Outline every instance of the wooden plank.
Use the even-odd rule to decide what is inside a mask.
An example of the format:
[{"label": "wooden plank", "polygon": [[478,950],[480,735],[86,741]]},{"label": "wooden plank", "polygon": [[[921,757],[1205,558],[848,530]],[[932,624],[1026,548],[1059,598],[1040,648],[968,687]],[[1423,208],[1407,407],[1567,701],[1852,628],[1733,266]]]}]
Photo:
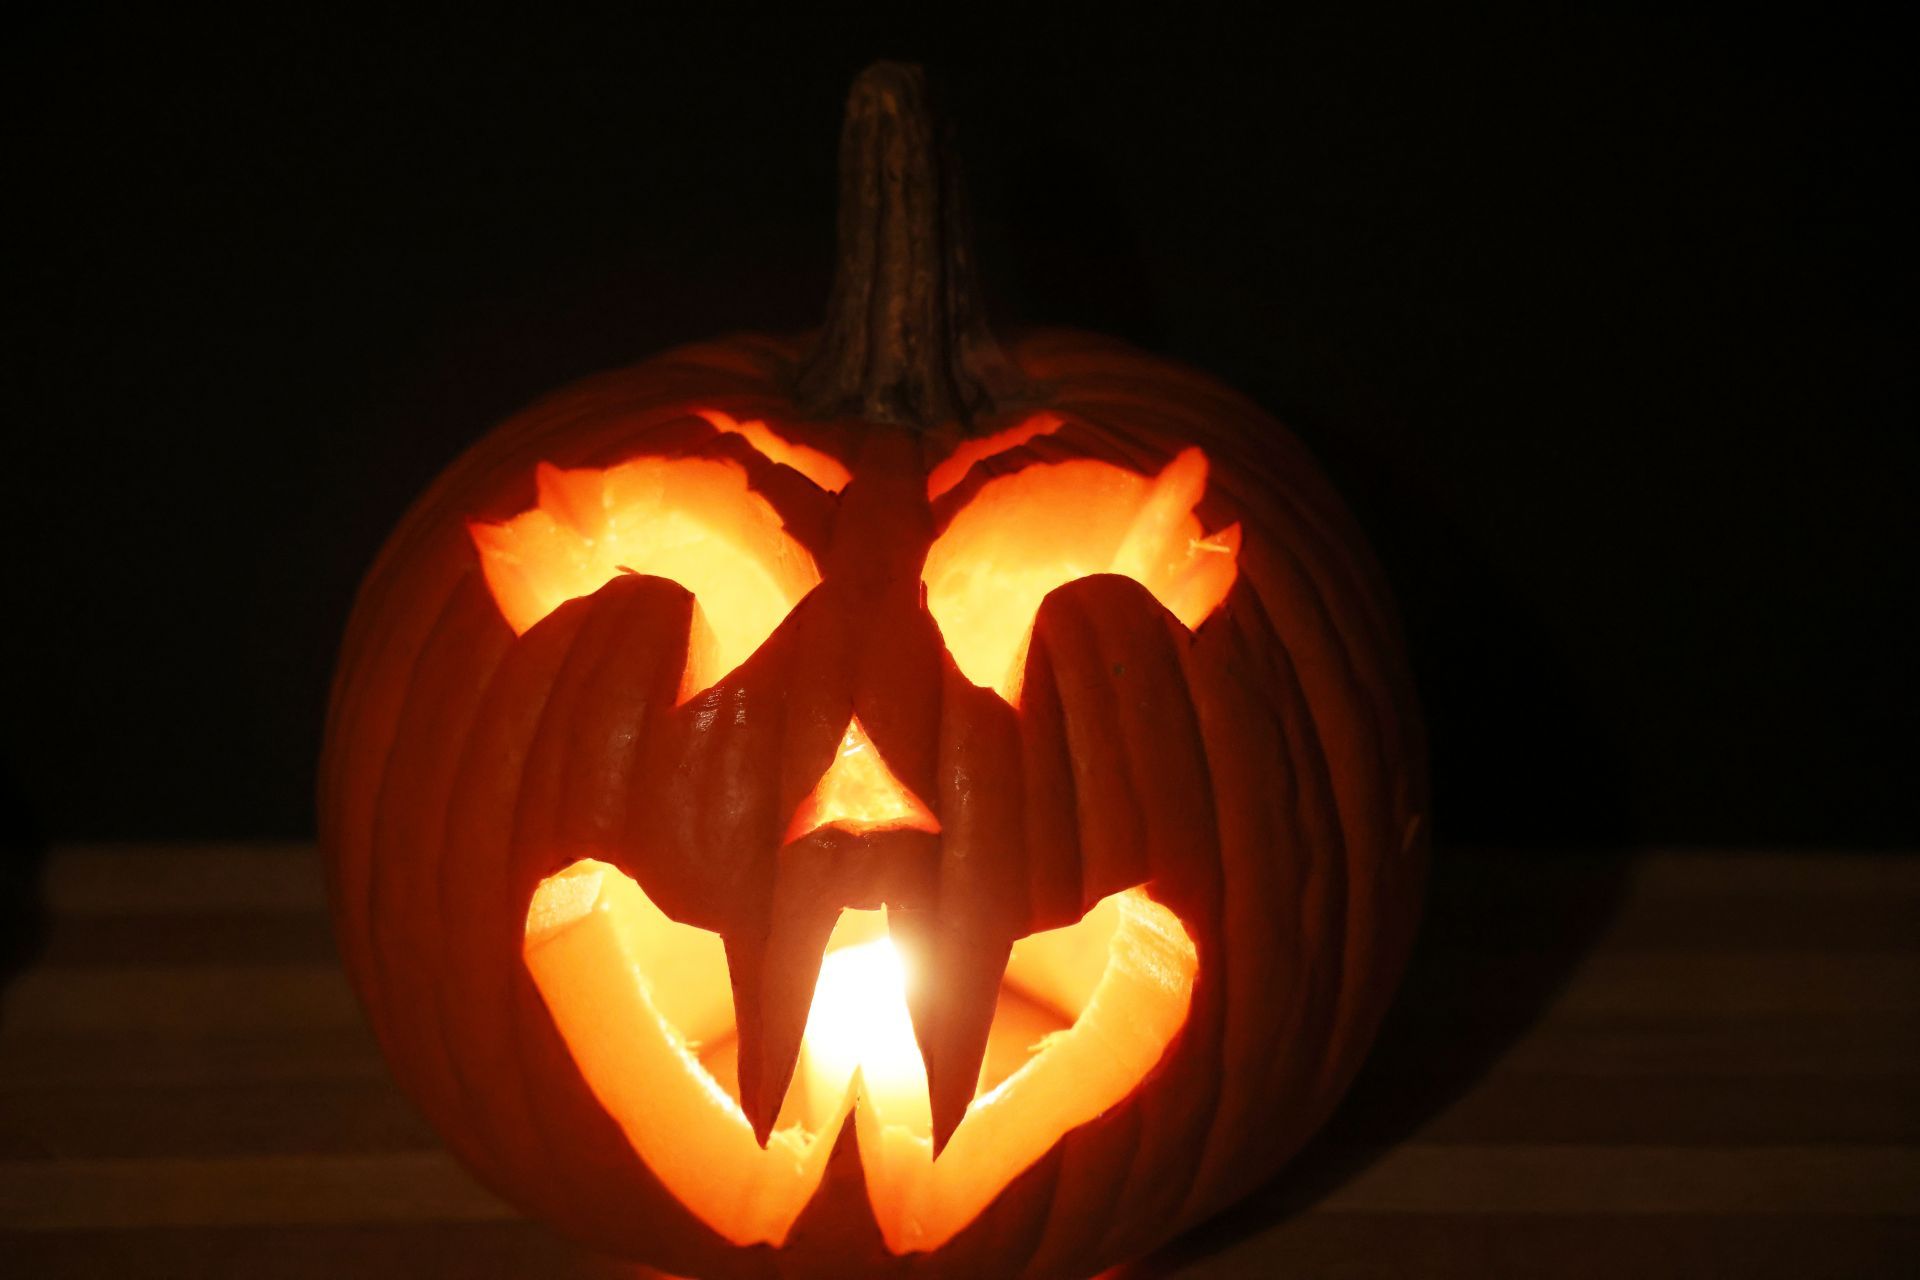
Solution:
[{"label": "wooden plank", "polygon": [[1639,1214],[1810,1213],[1834,1215],[1920,1215],[1920,1148],[1895,1146],[1771,1146],[1734,1149],[1636,1146],[1409,1145],[1395,1147],[1317,1204],[1319,1212]]},{"label": "wooden plank", "polygon": [[[1331,1122],[1327,1139],[1347,1147],[1367,1147],[1405,1139],[1430,1144],[1556,1144],[1709,1146],[1800,1145],[1895,1142],[1920,1145],[1920,1078],[1724,1077],[1598,1078],[1494,1071],[1465,1086],[1456,1096],[1436,1095],[1418,1080],[1370,1076]],[[360,1075],[220,1081],[192,1076],[163,1083],[49,1081],[0,1090],[0,1159],[375,1153],[434,1149],[436,1137],[374,1062]]]},{"label": "wooden plank", "polygon": [[[1471,1080],[1556,1076],[1578,1091],[1616,1077],[1629,1092],[1636,1082],[1806,1077],[1838,1083],[1920,1079],[1920,1026],[1878,1019],[1766,1018],[1707,1026],[1691,1019],[1570,1021],[1548,1017],[1502,1046],[1463,1044],[1459,1029],[1432,1022],[1391,1029],[1361,1079],[1382,1090],[1430,1097],[1436,1080],[1455,1090]],[[159,1039],[145,1032],[112,1028],[88,1034],[0,1038],[0,1090],[63,1087],[135,1090],[199,1084],[214,1088],[263,1083],[340,1079],[384,1080],[387,1073],[370,1033],[358,1024],[331,1029],[286,1029]]]},{"label": "wooden plank", "polygon": [[1491,1035],[1449,1019],[1420,1017],[1408,1009],[1387,1024],[1366,1069],[1412,1076],[1457,1078],[1487,1071],[1585,1076],[1708,1077],[1803,1075],[1852,1079],[1920,1073],[1920,1018],[1821,1014],[1787,1015],[1620,1017],[1567,1016],[1550,1009],[1522,1027],[1493,1027]]},{"label": "wooden plank", "polygon": [[313,845],[306,843],[196,843],[64,845],[50,852],[43,874],[42,899],[50,915],[257,910],[280,911],[324,911],[325,895],[321,864]]},{"label": "wooden plank", "polygon": [[[1729,1150],[1664,1147],[1546,1147],[1407,1144],[1385,1152],[1314,1206],[1319,1214],[1809,1214],[1848,1217],[1920,1215],[1920,1149],[1896,1147],[1769,1147]],[[279,1156],[0,1162],[0,1230],[97,1230],[179,1226],[487,1221],[511,1214],[442,1152],[369,1156]]]},{"label": "wooden plank", "polygon": [[8,1036],[0,1023],[0,1090],[54,1087],[103,1087],[132,1091],[197,1084],[216,1089],[238,1084],[340,1079],[385,1080],[388,1075],[370,1031],[360,1024],[326,1029],[301,1028],[160,1038],[144,1031],[113,1028],[83,1034]]},{"label": "wooden plank", "polygon": [[1720,901],[1730,894],[1768,893],[1798,899],[1830,895],[1873,898],[1887,895],[1920,896],[1920,860],[1907,851],[1866,852],[1823,850],[1744,851],[1704,849],[1662,849],[1629,857],[1631,883],[1637,893],[1688,896]]},{"label": "wooden plank", "polygon": [[183,1280],[428,1280],[434,1276],[466,1280],[615,1280],[643,1280],[640,1271],[619,1273],[594,1263],[565,1242],[524,1221],[392,1225],[370,1224],[209,1228],[140,1228],[84,1233],[0,1233],[0,1260],[11,1263],[11,1274],[34,1280]]},{"label": "wooden plank", "polygon": [[179,1086],[136,1088],[60,1085],[0,1091],[0,1159],[144,1158],[183,1156],[378,1154],[436,1149],[440,1144],[431,1129],[388,1080],[377,1078],[220,1084],[196,1081]]},{"label": "wooden plank", "polygon": [[1541,992],[1542,970],[1538,959],[1528,954],[1489,954],[1467,965],[1413,965],[1405,980],[1399,1010],[1421,1017],[1455,1018],[1479,1012],[1537,1008],[1548,994],[1557,1016],[1618,1017],[1825,1015],[1911,1015],[1920,1010],[1920,955],[1910,952],[1720,952],[1710,953],[1614,952],[1601,948],[1578,960],[1554,992]]},{"label": "wooden plank", "polygon": [[1598,939],[1612,952],[1809,951],[1920,952],[1920,895],[1891,894],[1862,897],[1827,895],[1798,898],[1777,894],[1728,894],[1715,898],[1708,909],[1695,897],[1633,893],[1600,905],[1554,901],[1512,885],[1500,894],[1480,893],[1469,907],[1435,897],[1421,928],[1421,960],[1490,952],[1529,952],[1547,961],[1581,952]]},{"label": "wooden plank", "polygon": [[[1146,1261],[1109,1273],[1104,1280],[1271,1280],[1274,1276],[1337,1277],[1344,1280],[1499,1280],[1553,1276],[1568,1280],[1685,1280],[1731,1276],[1749,1280],[1908,1280],[1920,1248],[1920,1219],[1728,1216],[1702,1218],[1532,1215],[1520,1219],[1477,1215],[1303,1215],[1253,1229],[1232,1213],[1217,1226],[1203,1228]],[[181,1280],[342,1280],[419,1280],[437,1275],[469,1280],[653,1280],[659,1273],[596,1262],[529,1223],[486,1222],[451,1224],[142,1229],[111,1232],[0,1234],[0,1257],[34,1280]]]},{"label": "wooden plank", "polygon": [[[1733,899],[1770,897],[1803,903],[1826,897],[1855,899],[1920,898],[1920,860],[1905,853],[1670,850],[1574,855],[1558,851],[1440,851],[1436,876],[1482,882],[1496,892],[1536,893],[1562,887],[1618,888],[1621,898]],[[50,851],[44,876],[44,898],[52,914],[253,909],[325,909],[320,856],[309,842],[184,842],[180,843],[65,845]]]},{"label": "wooden plank", "polygon": [[1372,1144],[1409,1139],[1420,1143],[1726,1146],[1900,1143],[1920,1146],[1920,1076],[1853,1078],[1773,1076],[1603,1077],[1529,1074],[1498,1070],[1479,1078],[1436,1108],[1415,1082],[1373,1078],[1337,1116],[1331,1127],[1342,1142]]},{"label": "wooden plank", "polygon": [[333,966],[296,965],[277,968],[215,967],[31,970],[15,980],[0,999],[0,1053],[10,1041],[45,1036],[117,1032],[195,1037],[246,1032],[338,1029],[359,1024],[361,1014],[341,972]]},{"label": "wooden plank", "polygon": [[[0,1007],[6,1038],[125,1030],[193,1036],[270,1029],[334,1028],[353,1024],[360,1016],[342,975],[333,965],[293,965],[270,968],[211,966],[31,970],[15,981]],[[1912,1015],[1920,1008],[1920,965],[1911,954],[1845,953],[1612,954],[1602,951],[1585,958],[1573,971],[1554,1002],[1558,1017]],[[1414,970],[1400,1005],[1403,1017],[1455,1019],[1534,1004],[1537,974],[1525,956],[1491,956],[1468,973]]]},{"label": "wooden plank", "polygon": [[512,1217],[511,1210],[477,1185],[449,1154],[436,1151],[363,1155],[19,1161],[0,1162],[0,1230],[112,1230],[153,1227],[488,1221]]},{"label": "wooden plank", "polygon": [[[1800,953],[1806,951],[1904,953],[1920,964],[1920,898],[1884,897],[1858,901],[1828,897],[1805,900],[1752,896],[1724,899],[1710,913],[1681,898],[1639,898],[1622,903],[1604,925],[1608,952],[1702,953],[1715,951]],[[333,964],[336,956],[329,919],[319,910],[256,909],[223,911],[174,909],[153,912],[69,913],[47,919],[37,968],[140,966]],[[1428,922],[1416,964],[1456,968],[1473,965],[1487,953],[1524,953],[1548,971],[1570,959],[1566,920],[1554,912],[1519,903],[1503,912],[1484,899],[1470,912],[1435,909]]]},{"label": "wooden plank", "polygon": [[337,957],[328,917],[312,910],[261,909],[253,911],[185,911],[138,914],[70,914],[48,920],[36,966],[40,969],[138,967],[334,965]]},{"label": "wooden plank", "polygon": [[[1920,910],[1920,881],[1902,857],[1842,853],[1811,858],[1764,854],[1660,853],[1639,857],[1442,855],[1422,949],[1525,950],[1564,955],[1598,929],[1611,950],[1920,950],[1920,932],[1910,925]],[[319,860],[311,846],[293,845],[78,846],[55,850],[46,871],[48,945],[43,963],[54,966],[122,963],[279,962],[331,959]]]},{"label": "wooden plank", "polygon": [[[1270,1190],[1124,1277],[1341,1276],[1907,1276],[1920,1252],[1920,929],[1920,857],[1662,850],[1632,857],[1443,854],[1433,914],[1413,975],[1361,1082],[1316,1147]],[[307,845],[64,848],[49,863],[45,957],[0,999],[0,1274],[59,1276],[606,1275],[510,1214],[450,1161],[390,1083],[331,953],[318,860]]]},{"label": "wooden plank", "polygon": [[1199,1229],[1146,1261],[1111,1272],[1102,1280],[1272,1280],[1276,1277],[1335,1277],[1352,1280],[1676,1280],[1910,1280],[1920,1248],[1920,1218],[1770,1216],[1758,1213],[1687,1216],[1422,1214],[1305,1214],[1270,1223],[1256,1204]]}]

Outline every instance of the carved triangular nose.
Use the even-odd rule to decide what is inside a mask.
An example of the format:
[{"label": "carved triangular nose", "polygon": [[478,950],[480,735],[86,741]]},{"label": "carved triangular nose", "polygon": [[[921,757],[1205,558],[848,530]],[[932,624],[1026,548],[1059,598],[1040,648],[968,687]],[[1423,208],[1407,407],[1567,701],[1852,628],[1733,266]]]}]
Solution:
[{"label": "carved triangular nose", "polygon": [[790,842],[829,825],[852,833],[905,828],[937,833],[941,827],[926,804],[895,776],[855,716],[850,720],[831,763],[793,815],[784,840]]}]

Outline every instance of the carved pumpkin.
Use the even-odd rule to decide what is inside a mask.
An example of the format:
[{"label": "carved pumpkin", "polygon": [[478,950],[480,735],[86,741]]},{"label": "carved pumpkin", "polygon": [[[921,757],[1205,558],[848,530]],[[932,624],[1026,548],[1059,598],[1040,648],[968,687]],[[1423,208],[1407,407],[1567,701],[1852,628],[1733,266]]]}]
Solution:
[{"label": "carved pumpkin", "polygon": [[504,425],[451,467],[404,520],[362,587],[335,681],[320,806],[342,953],[395,1074],[463,1159],[500,1194],[592,1247],[689,1275],[1082,1275],[1150,1248],[1268,1177],[1335,1105],[1377,1026],[1411,940],[1424,864],[1422,742],[1392,610],[1358,533],[1301,448],[1251,405],[1201,376],[1098,338],[1048,332],[999,348],[974,309],[952,166],[930,129],[917,70],[881,63],[856,82],[842,145],[841,261],[826,329],[808,343],[749,336],[680,350],[558,394]]}]

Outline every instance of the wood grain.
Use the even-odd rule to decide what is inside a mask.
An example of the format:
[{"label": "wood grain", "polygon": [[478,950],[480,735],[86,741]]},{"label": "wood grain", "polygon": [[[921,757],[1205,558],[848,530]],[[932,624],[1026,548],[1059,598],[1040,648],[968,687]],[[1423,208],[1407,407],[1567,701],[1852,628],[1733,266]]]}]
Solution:
[{"label": "wood grain", "polygon": [[[1130,1280],[1256,1276],[1904,1276],[1920,1273],[1920,857],[1667,850],[1590,857],[1490,852],[1441,859],[1431,920],[1404,994],[1361,1081],[1326,1133],[1270,1188],[1124,1274]],[[546,1276],[614,1274],[525,1222],[471,1181],[392,1087],[332,955],[317,861],[301,846],[91,846],[56,850],[46,865],[44,946],[0,997],[0,1274],[11,1276]]]}]

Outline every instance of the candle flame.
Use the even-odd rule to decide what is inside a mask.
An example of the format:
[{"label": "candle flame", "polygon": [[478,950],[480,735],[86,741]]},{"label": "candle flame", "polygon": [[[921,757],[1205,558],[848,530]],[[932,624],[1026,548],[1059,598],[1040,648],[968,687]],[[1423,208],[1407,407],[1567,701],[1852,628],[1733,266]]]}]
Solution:
[{"label": "candle flame", "polygon": [[858,1068],[865,1094],[882,1120],[925,1135],[932,1127],[925,1070],[906,1003],[908,969],[890,938],[882,938],[832,951],[823,960],[801,1049],[801,1070],[809,1115],[830,1115],[836,1112],[853,1072]]}]

